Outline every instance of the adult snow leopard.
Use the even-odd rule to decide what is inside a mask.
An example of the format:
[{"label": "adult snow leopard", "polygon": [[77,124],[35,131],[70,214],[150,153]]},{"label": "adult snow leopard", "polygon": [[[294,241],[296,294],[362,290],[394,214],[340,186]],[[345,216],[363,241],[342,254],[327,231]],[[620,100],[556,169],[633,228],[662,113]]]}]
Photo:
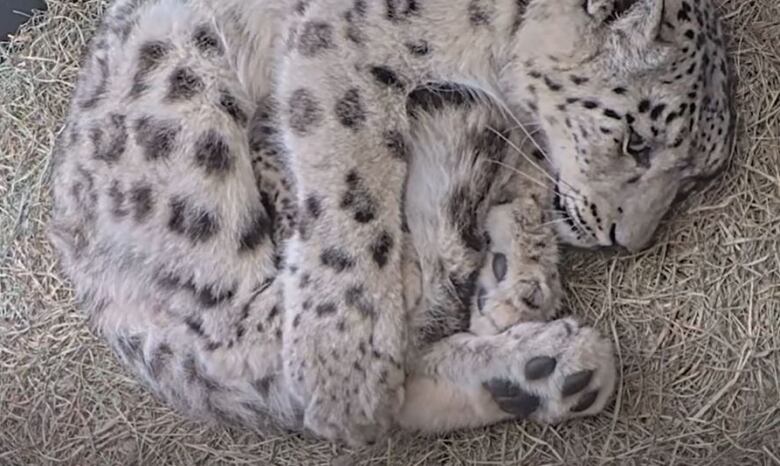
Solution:
[{"label": "adult snow leopard", "polygon": [[[256,429],[279,425],[358,445],[378,439],[391,425],[436,432],[523,417],[549,423],[601,411],[613,390],[615,375],[611,345],[593,330],[568,319],[550,320],[560,298],[554,237],[581,247],[620,245],[633,251],[645,247],[673,199],[722,168],[729,152],[733,118],[721,32],[712,2],[701,0],[224,0],[116,0],[108,11],[84,61],[65,128],[55,148],[53,240],[91,322],[121,357],[157,394],[188,414],[231,421]],[[524,139],[520,126],[539,129],[536,140]],[[537,163],[519,155],[536,147]],[[535,169],[544,160],[547,177]]]}]

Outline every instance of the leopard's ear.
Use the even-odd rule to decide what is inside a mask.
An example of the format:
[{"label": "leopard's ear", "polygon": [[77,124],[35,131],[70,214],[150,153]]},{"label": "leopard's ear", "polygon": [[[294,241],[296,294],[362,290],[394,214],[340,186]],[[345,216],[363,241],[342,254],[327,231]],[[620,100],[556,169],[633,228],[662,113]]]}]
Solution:
[{"label": "leopard's ear", "polygon": [[662,68],[670,61],[674,51],[673,46],[662,41],[660,37],[661,28],[664,18],[664,0],[637,0],[623,12],[617,15],[608,27],[607,46],[610,56],[609,60],[619,64],[620,71],[626,74],[642,73]]},{"label": "leopard's ear", "polygon": [[[631,2],[622,2],[627,5],[622,11],[618,8],[614,19],[609,26],[612,32],[632,38],[636,46],[650,46],[659,39],[660,32],[664,16],[664,8],[665,4],[664,0],[636,0]],[[622,4],[619,0],[616,4]]]}]

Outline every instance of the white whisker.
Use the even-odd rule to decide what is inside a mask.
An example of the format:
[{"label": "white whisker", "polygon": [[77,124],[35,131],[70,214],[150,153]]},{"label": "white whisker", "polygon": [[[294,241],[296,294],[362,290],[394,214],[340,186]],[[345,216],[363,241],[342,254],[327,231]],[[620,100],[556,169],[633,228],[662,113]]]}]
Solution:
[{"label": "white whisker", "polygon": [[[547,170],[540,166],[530,157],[515,144],[515,143],[495,129],[489,126],[490,130],[501,138],[514,150],[525,158],[532,166],[538,170],[555,185],[560,180],[557,180],[548,173]],[[566,196],[576,200],[583,200],[577,196],[576,198],[577,192],[570,186],[569,186],[573,193],[565,195]],[[518,173],[522,173],[522,172],[512,167],[507,166],[508,168],[512,168]],[[562,198],[565,194],[559,193]],[[527,177],[529,175],[522,174]]]},{"label": "white whisker", "polygon": [[495,164],[507,169],[518,175],[519,175],[526,179],[543,188],[548,190],[552,189],[552,186],[546,185],[542,182],[527,174],[517,168],[503,162],[495,160],[490,160],[489,163]]},{"label": "white whisker", "polygon": [[566,219],[564,218],[558,218],[560,219],[549,220],[551,221],[541,223],[540,226],[554,226],[561,223],[566,223]]},{"label": "white whisker", "polygon": [[[534,122],[523,124],[520,120],[502,100],[493,97],[493,100],[503,113],[516,123],[516,128],[520,128],[525,136],[530,139],[535,148],[541,153],[544,159],[548,161],[548,163],[552,163],[548,153],[541,147],[533,136],[539,132],[541,132],[541,125]],[[559,182],[565,185],[574,192],[576,192],[575,188],[567,183],[563,180],[555,180],[555,182]],[[536,126],[536,130],[532,132],[527,129],[532,125]],[[521,151],[517,151],[529,160],[527,155]]]}]

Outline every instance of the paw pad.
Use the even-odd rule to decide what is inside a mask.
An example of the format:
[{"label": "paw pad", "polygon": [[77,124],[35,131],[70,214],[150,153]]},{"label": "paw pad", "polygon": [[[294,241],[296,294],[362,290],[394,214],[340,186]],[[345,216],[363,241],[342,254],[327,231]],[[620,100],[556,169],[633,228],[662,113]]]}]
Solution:
[{"label": "paw pad", "polygon": [[[527,391],[518,384],[502,378],[495,378],[483,383],[483,387],[489,392],[494,401],[503,412],[510,414],[518,419],[525,419],[540,412],[543,400],[540,396]],[[555,358],[544,356],[539,356],[527,361],[525,368],[525,378],[530,382],[542,379],[551,376],[556,369],[557,363]],[[565,377],[561,394],[566,398],[579,393],[586,389],[594,377],[594,370],[583,370]],[[599,397],[600,389],[596,388],[579,395],[579,399],[564,403],[569,406],[568,411],[572,413],[582,413],[592,408]],[[560,401],[555,401],[557,396],[549,400],[545,397],[545,403],[552,403],[554,407]]]},{"label": "paw pad", "polygon": [[478,309],[479,311],[483,311],[487,298],[487,289],[481,286],[480,287],[477,294],[477,303]]},{"label": "paw pad", "polygon": [[546,377],[552,374],[556,368],[557,362],[554,358],[543,356],[532,358],[525,366],[525,377],[530,381],[538,380]]},{"label": "paw pad", "polygon": [[[531,322],[518,324],[507,331],[506,336],[513,339],[512,351],[519,357],[507,362],[508,366],[497,366],[497,372],[481,380],[483,396],[490,402],[490,407],[499,419],[505,419],[511,415],[520,419],[527,418],[540,423],[557,423],[579,417],[593,415],[603,410],[613,392],[616,380],[611,344],[590,327],[580,327],[573,319],[561,319],[550,323]],[[546,351],[540,352],[546,346]]]},{"label": "paw pad", "polygon": [[599,394],[598,390],[592,390],[583,395],[579,402],[571,408],[571,412],[577,413],[582,412],[586,410],[591,407],[596,400]]},{"label": "paw pad", "polygon": [[525,419],[535,412],[540,405],[540,399],[538,396],[528,393],[519,386],[505,379],[493,379],[483,384],[484,388],[491,394],[494,400],[501,410],[510,414],[520,419]]},{"label": "paw pad", "polygon": [[577,372],[566,377],[563,384],[562,395],[565,397],[578,393],[588,386],[593,376],[593,370],[582,370],[584,371]]},{"label": "paw pad", "polygon": [[502,253],[497,253],[493,255],[492,268],[495,277],[498,282],[501,282],[506,276],[508,269],[508,263],[506,255]]}]

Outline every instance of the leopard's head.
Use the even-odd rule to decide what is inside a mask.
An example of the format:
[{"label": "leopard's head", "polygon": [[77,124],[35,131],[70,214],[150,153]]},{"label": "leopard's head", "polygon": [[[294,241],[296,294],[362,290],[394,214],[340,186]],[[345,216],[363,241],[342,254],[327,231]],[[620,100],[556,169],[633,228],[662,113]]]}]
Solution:
[{"label": "leopard's head", "polygon": [[544,135],[551,174],[556,179],[556,209],[559,234],[566,243],[587,247],[619,245],[633,251],[645,248],[674,200],[719,172],[730,154],[734,119],[728,69],[721,30],[712,2],[705,0],[532,0],[527,8],[523,25],[516,35],[516,60],[504,79],[514,101],[519,101],[536,117]]}]

